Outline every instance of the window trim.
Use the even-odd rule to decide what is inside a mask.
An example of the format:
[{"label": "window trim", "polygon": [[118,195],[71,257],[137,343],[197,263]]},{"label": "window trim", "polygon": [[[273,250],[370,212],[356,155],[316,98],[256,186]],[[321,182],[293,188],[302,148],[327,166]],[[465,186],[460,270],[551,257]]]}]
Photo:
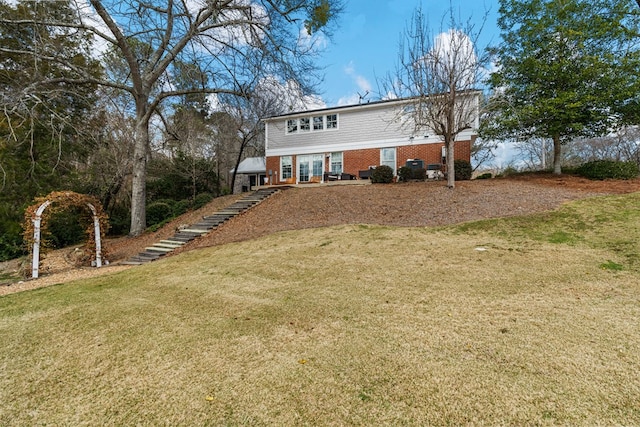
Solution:
[{"label": "window trim", "polygon": [[[344,152],[340,151],[341,152],[331,152],[330,154],[330,158],[329,169],[332,175],[333,174],[342,174],[344,171]],[[339,162],[340,167],[340,171],[335,171],[334,168],[334,164],[338,164]],[[338,161],[340,162],[334,161],[334,155],[337,159],[338,155],[339,155],[340,160]]]},{"label": "window trim", "polygon": [[313,115],[287,119],[285,121],[285,135],[291,135],[303,133],[321,132],[328,131],[334,131],[338,129],[339,123],[339,113],[330,113],[332,114]]},{"label": "window trim", "polygon": [[298,131],[299,126],[298,121],[297,119],[288,119],[286,122],[286,133],[288,134],[297,133]]},{"label": "window trim", "polygon": [[[293,178],[293,156],[288,155],[290,156],[280,156],[280,180],[284,180]],[[284,166],[288,166],[290,168],[289,172],[290,176],[286,177],[285,178],[284,170]],[[285,165],[284,159],[289,159],[289,163]]]},{"label": "window trim", "polygon": [[[324,116],[325,124],[325,130],[333,130],[338,129],[338,115],[339,114],[336,113],[332,114],[327,114]],[[329,117],[331,116],[335,116],[335,120],[331,120],[330,122]],[[334,124],[334,125],[330,127],[329,125],[330,123]]]},{"label": "window trim", "polygon": [[[324,155],[319,153],[311,154],[300,155],[296,156],[296,164],[297,178],[298,182],[311,182],[313,178],[319,177],[322,178],[324,171]],[[304,163],[308,168],[308,179],[303,180],[303,175],[301,169]],[[319,168],[317,171],[315,167],[319,162]]]},{"label": "window trim", "polygon": [[[312,125],[313,131],[321,131],[325,130],[325,121],[324,116],[313,116],[312,119]],[[319,126],[319,127],[316,126],[320,125]]]},{"label": "window trim", "polygon": [[[383,159],[383,152],[386,150],[392,150],[393,152],[393,167],[389,164],[386,165],[392,167],[393,172],[394,176],[397,174],[397,148],[395,147],[383,147],[385,148],[380,148],[380,165],[384,165],[386,160]],[[391,161],[386,161],[389,162]]]},{"label": "window trim", "polygon": [[299,122],[298,132],[303,133],[311,132],[311,121],[310,117],[303,117],[299,119],[298,124]]}]

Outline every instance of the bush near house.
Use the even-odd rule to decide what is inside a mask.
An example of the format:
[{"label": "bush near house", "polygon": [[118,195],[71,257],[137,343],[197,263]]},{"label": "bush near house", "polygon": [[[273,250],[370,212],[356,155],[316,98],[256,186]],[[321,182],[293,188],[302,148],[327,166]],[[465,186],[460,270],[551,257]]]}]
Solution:
[{"label": "bush near house", "polygon": [[579,175],[593,180],[616,179],[632,179],[637,177],[640,173],[638,166],[635,162],[607,160],[595,160],[583,164],[576,169],[575,173]]},{"label": "bush near house", "polygon": [[384,165],[380,165],[373,170],[371,174],[371,183],[389,183],[393,182],[394,173],[392,168],[388,166]]},{"label": "bush near house", "polygon": [[456,181],[465,180],[470,180],[472,175],[472,168],[470,162],[464,160],[458,159],[454,161],[455,179]]},{"label": "bush near house", "polygon": [[406,182],[412,179],[412,171],[411,167],[403,166],[398,169],[398,175],[399,181]]},{"label": "bush near house", "polygon": [[422,168],[415,169],[407,166],[403,166],[398,169],[398,175],[399,181],[406,182],[413,180],[424,181],[426,178],[426,169]]}]

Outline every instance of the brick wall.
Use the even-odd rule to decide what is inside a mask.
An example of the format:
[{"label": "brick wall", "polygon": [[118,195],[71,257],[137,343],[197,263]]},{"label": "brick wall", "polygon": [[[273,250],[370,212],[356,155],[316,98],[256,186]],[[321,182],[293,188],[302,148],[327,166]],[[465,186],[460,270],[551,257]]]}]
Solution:
[{"label": "brick wall", "polygon": [[345,151],[343,155],[343,166],[344,172],[358,176],[358,171],[369,169],[369,166],[376,166],[380,164],[380,149],[363,149],[359,150]]},{"label": "brick wall", "polygon": [[[442,162],[442,148],[444,144],[418,144],[398,147],[396,153],[397,167],[404,166],[408,159],[418,159],[423,160],[425,165]],[[345,151],[343,154],[343,172],[358,176],[359,170],[366,170],[371,166],[376,166],[380,164],[380,149],[377,148],[373,149],[365,149]],[[272,170],[274,174],[274,184],[295,183],[295,177],[297,173],[296,160],[296,156],[293,156],[293,179],[282,181],[279,175],[280,171],[280,161],[279,157],[267,157],[266,162],[267,171]],[[471,151],[471,141],[456,142],[455,149],[455,159],[462,159],[470,161]],[[330,166],[329,161],[325,159],[325,170],[329,170]],[[277,183],[275,180],[276,171],[278,175]]]},{"label": "brick wall", "polygon": [[293,174],[292,179],[282,180],[280,174],[280,157],[266,157],[266,166],[267,178],[269,178],[269,171],[271,170],[273,174],[271,178],[271,182],[275,185],[280,184],[295,184],[296,169],[296,156],[292,156],[293,170]]},{"label": "brick wall", "polygon": [[[416,144],[414,145],[398,147],[396,154],[397,167],[404,166],[408,159],[418,159],[423,160],[425,165],[435,163],[442,163],[442,148],[445,144]],[[376,166],[380,164],[380,149],[364,149],[344,152],[344,172],[358,176],[358,171],[367,169],[371,166]],[[468,141],[456,142],[455,149],[455,159],[462,159],[470,161],[471,143]]]}]

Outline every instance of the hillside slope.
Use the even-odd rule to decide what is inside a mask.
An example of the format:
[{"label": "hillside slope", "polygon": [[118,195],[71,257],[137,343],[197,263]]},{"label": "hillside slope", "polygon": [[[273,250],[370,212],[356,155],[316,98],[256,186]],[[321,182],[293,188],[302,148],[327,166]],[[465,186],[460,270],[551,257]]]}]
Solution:
[{"label": "hillside slope", "polygon": [[[444,182],[423,182],[382,185],[330,185],[318,187],[303,187],[287,189],[265,201],[245,214],[233,219],[208,235],[200,238],[176,252],[252,239],[285,230],[305,229],[344,224],[372,224],[396,226],[438,226],[480,219],[522,215],[554,209],[564,202],[599,194],[626,193],[640,190],[640,180],[626,181],[591,181],[570,176],[530,175],[504,179],[481,180],[458,182],[454,190],[448,189]],[[0,286],[0,295],[17,291],[106,273],[129,267],[117,266],[118,262],[136,254],[152,243],[170,236],[182,225],[195,223],[203,216],[222,209],[242,196],[235,195],[216,199],[201,209],[186,214],[172,221],[160,230],[134,238],[111,239],[107,243],[111,265],[106,268],[76,268],[73,264],[74,247],[48,253],[42,263],[42,278],[18,284],[9,282],[10,286]],[[15,262],[0,266],[0,273],[17,269],[19,265]]]}]

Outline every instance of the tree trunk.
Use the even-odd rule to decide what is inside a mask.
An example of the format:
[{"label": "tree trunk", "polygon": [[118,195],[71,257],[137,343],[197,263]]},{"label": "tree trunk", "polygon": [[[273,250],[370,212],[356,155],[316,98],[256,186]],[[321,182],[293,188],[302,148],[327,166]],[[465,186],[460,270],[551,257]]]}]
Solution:
[{"label": "tree trunk", "polygon": [[553,173],[558,175],[562,174],[561,166],[561,162],[562,148],[560,138],[557,136],[553,136],[554,151],[553,168],[554,168]]},{"label": "tree trunk", "polygon": [[145,113],[140,118],[140,113],[137,113],[134,152],[132,170],[133,175],[132,180],[131,213],[131,217],[130,236],[137,236],[143,233],[146,228],[146,171],[147,155],[149,139],[148,120]]},{"label": "tree trunk", "polygon": [[451,139],[445,142],[446,150],[446,158],[447,180],[447,188],[455,188],[455,175],[454,152],[454,141],[455,140]]},{"label": "tree trunk", "polygon": [[[243,138],[240,147],[236,160],[233,174],[232,175],[230,191],[231,191],[231,194],[234,194],[235,183],[237,174],[238,167],[241,162],[242,156],[247,142],[246,138]],[[258,181],[257,186],[262,185]]]}]

